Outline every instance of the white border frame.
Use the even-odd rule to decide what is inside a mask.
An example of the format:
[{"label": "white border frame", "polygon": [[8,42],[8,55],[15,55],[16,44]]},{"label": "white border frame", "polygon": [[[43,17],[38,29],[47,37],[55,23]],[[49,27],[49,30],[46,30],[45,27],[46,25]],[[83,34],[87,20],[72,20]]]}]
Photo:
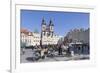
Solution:
[{"label": "white border frame", "polygon": [[[12,73],[16,72],[17,73],[21,71],[23,72],[26,71],[30,72],[31,71],[35,72],[36,71],[41,70],[39,71],[46,70],[60,69],[73,68],[86,67],[90,66],[90,67],[95,65],[96,61],[95,63],[95,48],[94,50],[95,46],[94,44],[95,42],[95,27],[94,23],[95,25],[95,19],[94,21],[95,15],[95,11],[94,7],[88,6],[72,5],[59,5],[61,4],[55,5],[51,5],[41,4],[43,5],[35,4],[18,4],[12,3],[12,7],[13,5],[11,12],[12,13],[11,16],[11,71]],[[90,60],[85,60],[81,61],[83,60],[75,61],[69,61],[53,62],[49,62],[43,63],[45,62],[37,63],[26,63],[20,64],[20,45],[17,44],[20,44],[20,9],[24,9],[37,10],[44,10],[48,11],[46,10],[53,11],[62,11],[69,12],[67,11],[72,12],[89,12],[90,14],[90,48],[93,48],[90,51],[91,55],[90,53]]]}]

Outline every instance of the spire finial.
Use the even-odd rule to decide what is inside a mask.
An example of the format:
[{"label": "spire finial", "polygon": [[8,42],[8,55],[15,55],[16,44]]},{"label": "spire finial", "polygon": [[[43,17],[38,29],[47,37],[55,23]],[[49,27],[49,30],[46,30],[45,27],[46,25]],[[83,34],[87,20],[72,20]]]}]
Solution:
[{"label": "spire finial", "polygon": [[52,23],[52,18],[50,18],[49,26],[54,26],[53,21]]},{"label": "spire finial", "polygon": [[46,23],[44,17],[42,19],[42,25],[46,25]]}]

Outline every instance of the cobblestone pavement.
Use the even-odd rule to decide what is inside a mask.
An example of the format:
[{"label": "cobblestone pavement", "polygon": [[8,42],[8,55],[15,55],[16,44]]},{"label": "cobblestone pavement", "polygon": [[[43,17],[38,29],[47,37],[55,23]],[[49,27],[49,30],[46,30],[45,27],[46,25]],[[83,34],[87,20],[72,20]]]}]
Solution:
[{"label": "cobblestone pavement", "polygon": [[20,58],[21,63],[27,63],[38,62],[42,62],[51,61],[49,62],[54,61],[64,61],[77,60],[89,59],[89,55],[76,55],[72,57],[63,56],[62,58],[62,56],[54,57],[50,58],[52,57],[46,57],[45,59],[41,59],[41,57],[39,60],[35,61],[34,62],[32,58],[33,56],[33,50],[29,49],[24,51],[26,52],[23,54],[21,54],[21,60]]}]

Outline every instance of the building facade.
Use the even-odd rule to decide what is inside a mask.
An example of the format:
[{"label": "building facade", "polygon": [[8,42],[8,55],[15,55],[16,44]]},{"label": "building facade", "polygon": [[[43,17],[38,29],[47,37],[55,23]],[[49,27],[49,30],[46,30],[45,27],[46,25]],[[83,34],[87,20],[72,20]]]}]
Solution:
[{"label": "building facade", "polygon": [[69,32],[68,33],[67,35],[66,35],[68,39],[72,39],[72,42],[78,42],[89,43],[90,39],[88,38],[90,37],[89,34],[89,28],[87,29],[76,29],[72,30]]},{"label": "building facade", "polygon": [[32,32],[30,32],[26,29],[21,29],[21,36],[20,34],[21,38],[21,43],[24,43],[26,45],[24,46],[33,45],[32,41],[33,43],[33,36]]},{"label": "building facade", "polygon": [[47,25],[45,20],[44,19],[43,17],[41,27],[42,28],[41,31],[41,36],[42,44],[45,45],[50,45],[48,44],[54,45],[58,43],[58,40],[62,37],[57,35],[54,33],[54,25],[52,21],[53,20],[50,20],[48,25]]},{"label": "building facade", "polygon": [[56,36],[58,35],[54,34],[54,25],[51,19],[48,25],[47,25],[43,17],[41,25],[41,33],[33,32],[31,32],[26,29],[21,28],[21,41],[23,44],[24,42],[26,46],[31,46],[40,45],[40,40],[42,44],[43,45],[54,45],[58,43],[58,40],[62,37],[60,36]]}]

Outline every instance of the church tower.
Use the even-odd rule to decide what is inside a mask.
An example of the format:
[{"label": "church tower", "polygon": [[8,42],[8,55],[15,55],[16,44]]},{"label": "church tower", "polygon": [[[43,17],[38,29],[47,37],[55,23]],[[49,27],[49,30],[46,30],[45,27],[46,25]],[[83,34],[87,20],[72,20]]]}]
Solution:
[{"label": "church tower", "polygon": [[46,23],[44,19],[43,17],[41,27],[42,27],[41,32],[42,36],[45,36],[46,32]]},{"label": "church tower", "polygon": [[49,27],[49,32],[50,36],[53,36],[54,32],[54,25],[51,19],[50,18]]}]

